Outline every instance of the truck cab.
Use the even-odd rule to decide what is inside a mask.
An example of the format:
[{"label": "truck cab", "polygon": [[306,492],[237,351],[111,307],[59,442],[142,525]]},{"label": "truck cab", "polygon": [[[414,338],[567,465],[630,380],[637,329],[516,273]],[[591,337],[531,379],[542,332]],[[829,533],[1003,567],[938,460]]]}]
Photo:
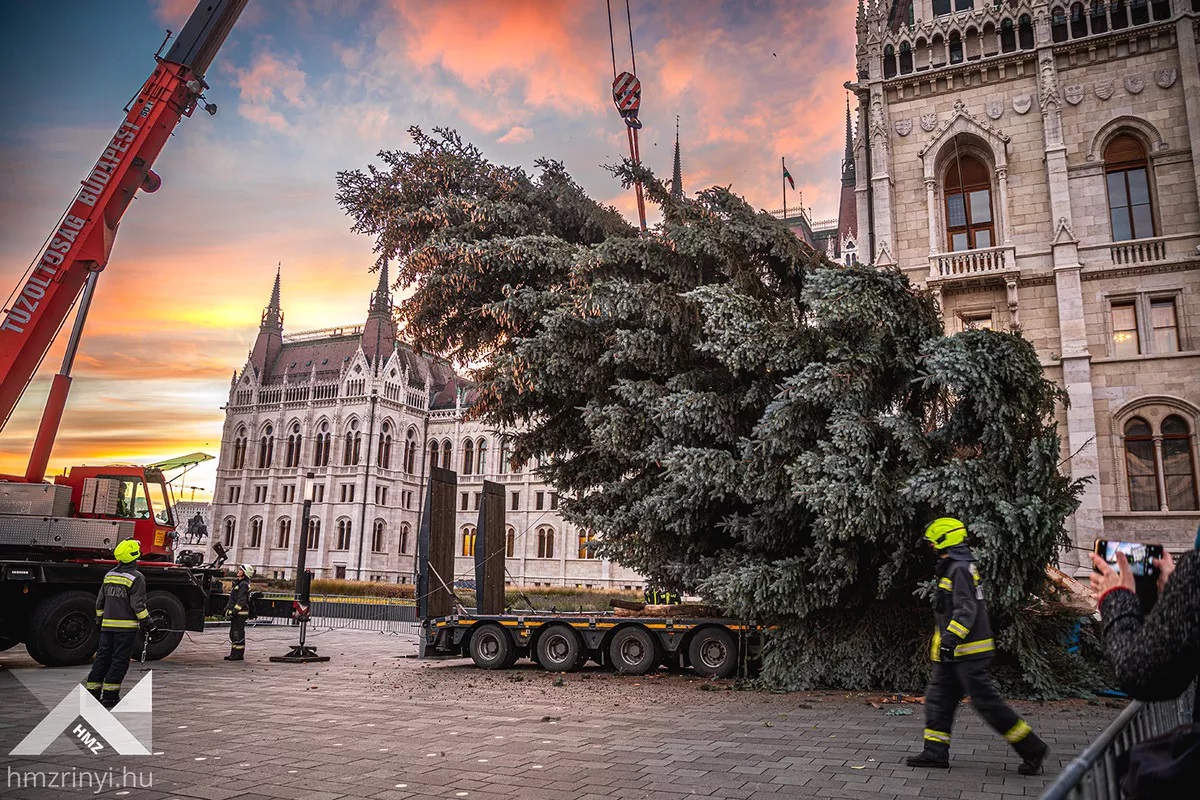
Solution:
[{"label": "truck cab", "polygon": [[133,522],[134,536],[140,543],[143,561],[174,561],[174,521],[164,474],[159,469],[130,465],[111,465],[107,466],[77,466],[70,468],[66,475],[55,476],[55,485],[70,487],[72,515],[83,519],[96,519]]}]

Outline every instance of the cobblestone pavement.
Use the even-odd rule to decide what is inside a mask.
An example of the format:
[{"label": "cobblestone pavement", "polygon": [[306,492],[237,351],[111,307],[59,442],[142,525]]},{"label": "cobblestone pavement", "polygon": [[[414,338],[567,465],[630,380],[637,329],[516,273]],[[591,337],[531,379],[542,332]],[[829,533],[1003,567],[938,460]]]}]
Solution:
[{"label": "cobblestone pavement", "polygon": [[[527,664],[503,672],[482,672],[464,660],[417,662],[415,637],[344,631],[321,632],[309,641],[333,661],[314,665],[270,664],[267,656],[283,654],[295,635],[281,629],[250,629],[247,663],[226,663],[223,630],[191,635],[170,658],[154,664],[154,756],[95,756],[63,738],[56,743],[66,755],[6,756],[47,711],[16,677],[58,677],[64,686],[84,676],[86,668],[51,670],[36,667],[21,647],[0,654],[0,795],[15,799],[87,797],[91,788],[32,788],[22,782],[31,771],[63,773],[80,785],[83,771],[112,772],[118,785],[126,773],[144,784],[152,771],[152,789],[106,785],[98,796],[219,800],[394,798],[565,800],[723,798],[1004,798],[1033,796],[1119,711],[1107,704],[1014,702],[1054,751],[1048,777],[1019,777],[1016,756],[967,708],[959,715],[950,771],[915,771],[903,765],[903,757],[918,747],[924,720],[917,704],[911,716],[888,716],[860,694],[735,692],[727,684],[665,673],[645,678],[620,677],[593,668],[561,678]],[[135,663],[125,684],[130,688],[142,675],[141,666]]]}]

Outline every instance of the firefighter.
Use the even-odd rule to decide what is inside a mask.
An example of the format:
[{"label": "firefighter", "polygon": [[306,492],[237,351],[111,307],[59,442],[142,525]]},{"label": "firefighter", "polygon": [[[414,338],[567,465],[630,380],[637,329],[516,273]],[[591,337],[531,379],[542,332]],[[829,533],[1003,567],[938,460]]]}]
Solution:
[{"label": "firefighter", "polygon": [[119,703],[121,686],[129,666],[130,657],[139,628],[148,632],[154,628],[146,604],[146,580],[135,565],[141,555],[139,543],[133,539],[120,541],[114,549],[114,557],[119,564],[106,574],[96,600],[96,618],[101,629],[98,650],[84,687],[107,708],[111,709]]},{"label": "firefighter", "polygon": [[944,517],[935,520],[925,529],[924,537],[937,552],[936,624],[931,645],[933,672],[925,697],[926,725],[922,752],[907,759],[907,765],[915,767],[948,768],[951,733],[955,711],[964,693],[987,723],[1010,743],[1023,760],[1017,769],[1021,775],[1035,775],[1041,773],[1050,748],[1032,732],[1031,726],[1006,705],[995,688],[988,670],[995,648],[978,569],[971,551],[964,543],[967,531],[965,525],[957,519]]},{"label": "firefighter", "polygon": [[254,568],[246,563],[238,566],[235,580],[227,603],[226,614],[231,619],[230,630],[231,653],[223,660],[232,661],[244,661],[245,647],[245,625],[250,613],[250,595],[249,580],[254,574]]}]

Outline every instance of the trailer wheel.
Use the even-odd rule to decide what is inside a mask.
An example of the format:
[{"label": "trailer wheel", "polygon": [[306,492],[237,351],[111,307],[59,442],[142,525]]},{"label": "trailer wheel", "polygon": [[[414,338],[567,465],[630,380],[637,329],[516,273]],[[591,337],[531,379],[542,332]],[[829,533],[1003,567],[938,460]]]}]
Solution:
[{"label": "trailer wheel", "polygon": [[658,642],[654,635],[641,626],[630,626],[621,629],[614,635],[609,648],[609,659],[614,669],[619,673],[633,675],[644,675],[657,669],[664,658]]},{"label": "trailer wheel", "polygon": [[131,660],[140,660],[145,645],[146,660],[150,661],[163,659],[172,653],[182,640],[186,617],[182,602],[171,592],[159,590],[148,593],[146,601],[147,609],[156,629],[149,634],[149,643],[145,644],[145,634],[138,632],[131,655]]},{"label": "trailer wheel", "polygon": [[710,678],[729,678],[736,672],[738,651],[733,637],[726,629],[710,627],[699,630],[694,635],[688,647],[689,660],[694,671],[702,676]]},{"label": "trailer wheel", "polygon": [[501,626],[494,624],[486,624],[481,626],[472,633],[469,646],[471,658],[478,667],[484,669],[507,669],[515,663],[517,655],[515,646],[507,632]]},{"label": "trailer wheel", "polygon": [[568,672],[577,670],[583,662],[582,644],[577,634],[568,625],[554,624],[540,635],[537,645],[537,659],[544,669],[555,672]]},{"label": "trailer wheel", "polygon": [[54,594],[41,601],[30,615],[26,645],[30,655],[40,664],[51,667],[79,665],[89,661],[98,647],[99,633],[96,623],[95,594],[83,591],[71,591]]}]

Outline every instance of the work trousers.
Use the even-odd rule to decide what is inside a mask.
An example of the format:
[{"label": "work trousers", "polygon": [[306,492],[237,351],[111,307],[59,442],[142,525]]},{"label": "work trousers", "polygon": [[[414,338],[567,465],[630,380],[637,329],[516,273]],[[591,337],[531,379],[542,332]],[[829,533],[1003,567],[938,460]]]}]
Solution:
[{"label": "work trousers", "polygon": [[129,661],[137,633],[137,629],[120,631],[101,629],[98,650],[84,687],[90,690],[99,689],[103,691],[119,691],[129,667]]},{"label": "work trousers", "polygon": [[934,662],[932,678],[925,695],[926,727],[924,734],[924,751],[939,760],[945,760],[948,756],[955,712],[963,696],[969,696],[973,706],[988,724],[1005,738],[1023,758],[1039,757],[1045,746],[1023,719],[1003,701],[995,687],[988,669],[991,661],[989,657],[949,662]]},{"label": "work trousers", "polygon": [[242,615],[235,613],[231,618],[229,635],[231,643],[231,655],[238,657],[243,657],[245,648],[245,631],[246,617]]}]

